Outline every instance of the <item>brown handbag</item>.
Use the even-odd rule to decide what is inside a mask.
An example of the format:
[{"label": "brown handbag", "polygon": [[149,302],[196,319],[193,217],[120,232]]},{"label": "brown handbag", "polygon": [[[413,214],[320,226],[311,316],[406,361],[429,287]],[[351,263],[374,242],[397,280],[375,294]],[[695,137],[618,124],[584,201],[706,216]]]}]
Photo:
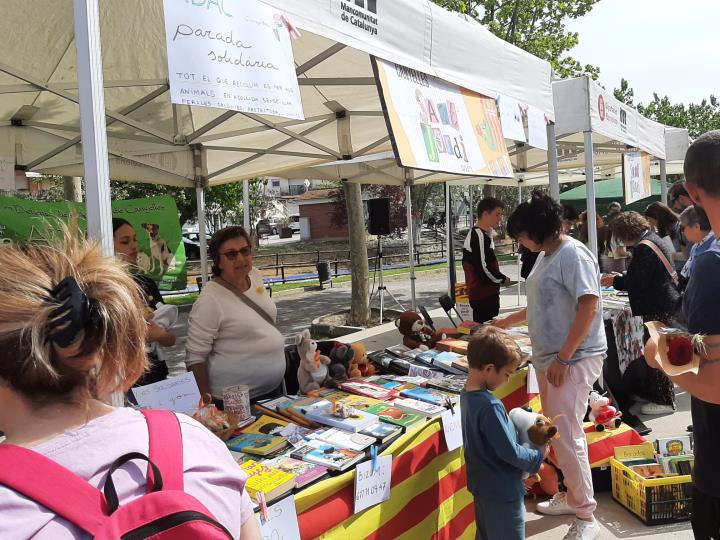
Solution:
[{"label": "brown handbag", "polygon": [[643,240],[638,243],[650,247],[663,264],[670,275],[672,282],[677,288],[679,285],[679,281],[677,273],[674,267],[667,258],[660,248],[653,242],[649,240]]}]

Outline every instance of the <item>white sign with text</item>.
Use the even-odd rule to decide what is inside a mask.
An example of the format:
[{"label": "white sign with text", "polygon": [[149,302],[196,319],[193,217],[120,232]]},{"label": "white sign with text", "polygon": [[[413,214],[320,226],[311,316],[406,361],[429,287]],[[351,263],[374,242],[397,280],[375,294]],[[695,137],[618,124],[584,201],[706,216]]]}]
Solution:
[{"label": "white sign with text", "polygon": [[162,409],[191,415],[197,410],[200,399],[200,393],[193,373],[190,372],[152,384],[133,388],[132,391],[140,407],[147,409]]},{"label": "white sign with text", "polygon": [[268,507],[268,511],[269,519],[263,523],[259,518],[262,540],[301,540],[294,496],[290,496]]},{"label": "white sign with text", "polygon": [[375,470],[372,469],[372,460],[358,464],[356,469],[355,484],[355,498],[354,511],[356,514],[370,507],[390,499],[392,464],[392,456],[378,456]]},{"label": "white sign with text", "polygon": [[446,443],[449,451],[452,451],[463,446],[463,439],[460,408],[455,405],[454,409],[448,409],[441,414],[442,424]]},{"label": "white sign with text", "polygon": [[275,9],[256,0],[244,0],[240,2],[193,0],[164,0],[164,8],[169,77],[172,103],[187,105],[214,107],[242,112],[285,117],[295,119],[304,119],[289,32],[282,14]]},{"label": "white sign with text", "polygon": [[422,377],[426,379],[443,379],[443,374],[425,367],[414,365],[410,365],[408,376],[412,377],[417,376]]}]

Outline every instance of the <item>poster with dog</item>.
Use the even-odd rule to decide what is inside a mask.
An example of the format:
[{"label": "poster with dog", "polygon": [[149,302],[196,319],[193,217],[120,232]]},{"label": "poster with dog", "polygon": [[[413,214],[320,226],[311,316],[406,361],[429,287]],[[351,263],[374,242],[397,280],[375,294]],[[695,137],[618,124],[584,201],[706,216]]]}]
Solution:
[{"label": "poster with dog", "polygon": [[[113,218],[122,218],[133,227],[137,240],[137,269],[140,273],[148,275],[156,281],[160,290],[179,290],[187,288],[186,259],[176,203],[169,195],[149,198],[112,201]],[[42,241],[51,237],[59,229],[58,222],[68,223],[74,212],[79,216],[81,229],[86,230],[86,212],[84,203],[52,202],[42,202],[10,197],[0,197],[0,247],[21,241]]]}]

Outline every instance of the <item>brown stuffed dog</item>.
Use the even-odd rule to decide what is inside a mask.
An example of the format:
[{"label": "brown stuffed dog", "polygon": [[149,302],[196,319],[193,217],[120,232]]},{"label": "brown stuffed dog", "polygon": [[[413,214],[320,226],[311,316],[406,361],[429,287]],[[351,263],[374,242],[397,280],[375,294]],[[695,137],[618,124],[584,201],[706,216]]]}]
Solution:
[{"label": "brown stuffed dog", "polygon": [[426,350],[434,347],[437,340],[437,337],[433,331],[424,321],[419,313],[412,311],[405,311],[395,320],[395,324],[403,337],[403,345],[411,349],[423,348]]},{"label": "brown stuffed dog", "polygon": [[[528,411],[522,408],[514,408],[507,415],[516,428],[518,433],[518,441],[521,445],[531,448],[542,450],[546,444],[554,438],[559,438],[560,436],[558,429],[550,419],[541,414]],[[527,473],[523,473],[523,480],[531,476]],[[539,482],[541,479],[539,475],[535,475],[535,480]]]}]

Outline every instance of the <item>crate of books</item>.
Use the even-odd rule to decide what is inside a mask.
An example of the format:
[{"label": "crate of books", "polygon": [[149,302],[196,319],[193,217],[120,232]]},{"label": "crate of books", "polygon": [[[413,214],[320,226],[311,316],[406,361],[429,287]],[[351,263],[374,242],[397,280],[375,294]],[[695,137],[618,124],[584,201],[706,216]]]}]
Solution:
[{"label": "crate of books", "polygon": [[694,460],[690,447],[690,438],[685,436],[657,440],[655,444],[648,442],[638,445],[619,447],[615,449],[615,457],[610,460],[613,498],[638,517],[647,525],[655,525],[689,520],[691,516],[692,502],[692,480],[690,474]]}]

